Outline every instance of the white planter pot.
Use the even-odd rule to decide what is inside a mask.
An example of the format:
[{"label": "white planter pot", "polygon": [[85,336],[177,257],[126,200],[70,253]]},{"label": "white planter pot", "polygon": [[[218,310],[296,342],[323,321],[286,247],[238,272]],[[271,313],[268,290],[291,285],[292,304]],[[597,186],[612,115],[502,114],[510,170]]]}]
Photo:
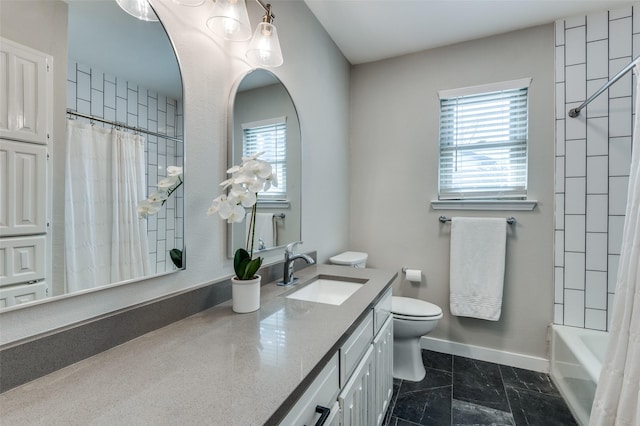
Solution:
[{"label": "white planter pot", "polygon": [[235,277],[231,278],[232,286],[232,308],[235,313],[243,313],[254,312],[260,308],[260,292],[261,276],[256,274],[256,278],[249,280],[239,280]]}]

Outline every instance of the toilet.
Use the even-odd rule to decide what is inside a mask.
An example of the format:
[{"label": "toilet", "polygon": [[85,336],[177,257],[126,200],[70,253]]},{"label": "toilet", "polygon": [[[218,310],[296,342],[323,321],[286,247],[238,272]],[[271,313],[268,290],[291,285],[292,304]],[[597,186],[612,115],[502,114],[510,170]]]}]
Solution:
[{"label": "toilet", "polygon": [[[431,332],[436,326],[439,319],[443,317],[442,309],[436,305],[419,299],[396,296],[392,296],[392,305],[391,312],[393,316],[394,344],[393,374],[394,378],[412,381],[421,381],[426,373],[422,359],[420,341],[421,337]],[[368,255],[367,253],[348,251],[332,257],[329,260],[331,264],[342,265],[358,268],[365,268]]]},{"label": "toilet", "polygon": [[436,305],[419,299],[404,297],[392,296],[392,306],[391,311],[393,316],[394,342],[393,374],[394,378],[412,381],[421,381],[426,373],[423,363],[421,353],[420,338],[435,329],[439,319],[443,316],[442,309]]},{"label": "toilet", "polygon": [[365,268],[368,255],[367,253],[350,251],[347,251],[329,258],[330,263],[335,265],[339,265],[350,266],[356,268]]}]

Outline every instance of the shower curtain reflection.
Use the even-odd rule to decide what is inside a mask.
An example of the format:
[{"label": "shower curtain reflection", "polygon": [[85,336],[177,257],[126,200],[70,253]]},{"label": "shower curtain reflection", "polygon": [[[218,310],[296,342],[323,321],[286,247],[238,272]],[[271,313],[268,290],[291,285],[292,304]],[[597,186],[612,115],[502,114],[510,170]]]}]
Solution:
[{"label": "shower curtain reflection", "polygon": [[137,203],[146,197],[144,138],[115,129],[103,128],[68,119],[67,132],[65,194],[65,271],[66,291],[71,292],[149,275],[149,253],[145,221],[140,221],[137,215]]}]

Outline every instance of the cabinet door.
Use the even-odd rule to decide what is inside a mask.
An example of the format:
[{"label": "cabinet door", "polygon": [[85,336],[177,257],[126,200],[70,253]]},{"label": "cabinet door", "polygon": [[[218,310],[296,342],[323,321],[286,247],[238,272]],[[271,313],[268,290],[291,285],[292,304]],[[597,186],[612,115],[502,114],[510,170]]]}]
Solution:
[{"label": "cabinet door", "polygon": [[0,37],[0,137],[5,138],[41,144],[47,144],[49,116],[51,109],[49,105],[52,98],[52,79],[49,65],[52,60],[51,56]]},{"label": "cabinet door", "polygon": [[373,343],[375,362],[375,381],[374,400],[376,417],[374,424],[381,425],[391,400],[393,392],[393,317],[388,317],[375,339]]},{"label": "cabinet door", "polygon": [[369,348],[349,380],[338,397],[342,419],[341,426],[371,426],[376,420],[374,415],[371,396],[373,391],[374,380],[373,373],[374,361],[373,352],[373,348],[370,344]]},{"label": "cabinet door", "polygon": [[[316,406],[331,407],[334,403],[339,390],[339,379],[338,354],[336,353],[290,410],[280,425],[285,426],[292,426],[315,425],[320,415],[316,410]],[[332,414],[337,410],[332,407]],[[331,424],[326,421],[325,424]]]},{"label": "cabinet door", "polygon": [[46,147],[29,143],[8,141],[0,139],[0,235],[4,237],[8,236],[41,234],[46,232]]}]

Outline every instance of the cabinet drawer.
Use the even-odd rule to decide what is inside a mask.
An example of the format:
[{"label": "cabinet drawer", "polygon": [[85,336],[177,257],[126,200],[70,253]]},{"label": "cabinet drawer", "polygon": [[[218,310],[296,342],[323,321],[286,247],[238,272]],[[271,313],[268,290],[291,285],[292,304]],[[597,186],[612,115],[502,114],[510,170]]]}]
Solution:
[{"label": "cabinet drawer", "polygon": [[344,386],[345,382],[353,372],[358,363],[368,348],[373,338],[373,312],[370,311],[347,341],[340,349],[340,387]]},{"label": "cabinet drawer", "polygon": [[324,407],[333,407],[339,391],[339,380],[338,353],[336,353],[325,367],[308,388],[299,400],[295,404],[281,423],[282,426],[293,426],[314,425],[321,414],[316,414],[316,406],[320,405]]},{"label": "cabinet drawer", "polygon": [[18,285],[0,288],[0,308],[4,308],[46,298],[47,296],[48,284],[44,281],[41,281],[31,284]]},{"label": "cabinet drawer", "polygon": [[32,237],[0,238],[0,286],[40,280],[45,278],[45,236],[36,236]]},{"label": "cabinet drawer", "polygon": [[391,288],[389,288],[375,306],[374,309],[374,334],[378,333],[391,313],[392,303],[392,292]]}]

